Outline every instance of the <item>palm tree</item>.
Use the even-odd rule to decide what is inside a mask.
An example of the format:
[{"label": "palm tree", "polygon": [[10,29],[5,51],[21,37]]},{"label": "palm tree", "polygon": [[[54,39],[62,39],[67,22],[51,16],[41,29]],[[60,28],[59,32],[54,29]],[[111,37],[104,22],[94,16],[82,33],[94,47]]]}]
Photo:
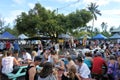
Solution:
[{"label": "palm tree", "polygon": [[97,28],[94,28],[94,32],[95,34],[99,34],[100,32],[101,31]]},{"label": "palm tree", "polygon": [[101,26],[102,30],[103,32],[104,30],[105,22],[102,22]]},{"label": "palm tree", "polygon": [[101,15],[100,10],[96,9],[100,6],[96,5],[96,3],[92,3],[92,1],[89,6],[88,4],[88,9],[91,13],[93,17],[92,28],[92,32],[93,30],[94,24],[94,20],[97,20],[97,14],[101,16],[102,14]]},{"label": "palm tree", "polygon": [[107,27],[108,27],[107,23],[103,22],[102,21],[101,28],[102,26],[102,31],[106,32]]}]

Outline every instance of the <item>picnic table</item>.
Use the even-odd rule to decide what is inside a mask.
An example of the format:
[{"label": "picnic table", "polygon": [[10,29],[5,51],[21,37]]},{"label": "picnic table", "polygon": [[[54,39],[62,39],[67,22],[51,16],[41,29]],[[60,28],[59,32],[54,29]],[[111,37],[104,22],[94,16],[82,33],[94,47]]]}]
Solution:
[{"label": "picnic table", "polygon": [[15,73],[8,73],[2,76],[4,76],[3,79],[6,75],[8,78],[8,79],[13,80],[17,80],[17,78],[21,77],[26,75],[26,70],[24,70],[28,67],[26,66],[20,66],[18,71]]}]

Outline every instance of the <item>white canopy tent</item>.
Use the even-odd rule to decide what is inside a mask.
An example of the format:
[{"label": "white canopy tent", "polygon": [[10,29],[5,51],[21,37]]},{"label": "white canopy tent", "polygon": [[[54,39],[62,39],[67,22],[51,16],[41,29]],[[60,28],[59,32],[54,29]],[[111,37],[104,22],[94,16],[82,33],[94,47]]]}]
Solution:
[{"label": "white canopy tent", "polygon": [[21,34],[17,37],[20,39],[24,39],[28,38],[26,35],[22,34]]}]

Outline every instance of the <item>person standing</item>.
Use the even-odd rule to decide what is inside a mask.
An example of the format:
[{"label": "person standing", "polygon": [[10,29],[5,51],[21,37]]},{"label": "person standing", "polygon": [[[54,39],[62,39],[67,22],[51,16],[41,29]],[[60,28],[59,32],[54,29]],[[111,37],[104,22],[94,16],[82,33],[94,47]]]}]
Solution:
[{"label": "person standing", "polygon": [[13,45],[14,47],[14,51],[17,51],[19,54],[20,49],[19,45],[17,41],[14,41]]},{"label": "person standing", "polygon": [[9,50],[10,48],[10,42],[8,40],[6,43],[6,50]]}]

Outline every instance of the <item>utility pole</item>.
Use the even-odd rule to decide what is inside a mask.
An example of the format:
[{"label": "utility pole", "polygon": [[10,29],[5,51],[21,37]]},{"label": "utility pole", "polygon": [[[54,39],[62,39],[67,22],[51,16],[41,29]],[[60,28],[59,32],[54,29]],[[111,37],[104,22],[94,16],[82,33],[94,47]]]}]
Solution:
[{"label": "utility pole", "polygon": [[58,13],[58,7],[57,9],[57,15]]}]

